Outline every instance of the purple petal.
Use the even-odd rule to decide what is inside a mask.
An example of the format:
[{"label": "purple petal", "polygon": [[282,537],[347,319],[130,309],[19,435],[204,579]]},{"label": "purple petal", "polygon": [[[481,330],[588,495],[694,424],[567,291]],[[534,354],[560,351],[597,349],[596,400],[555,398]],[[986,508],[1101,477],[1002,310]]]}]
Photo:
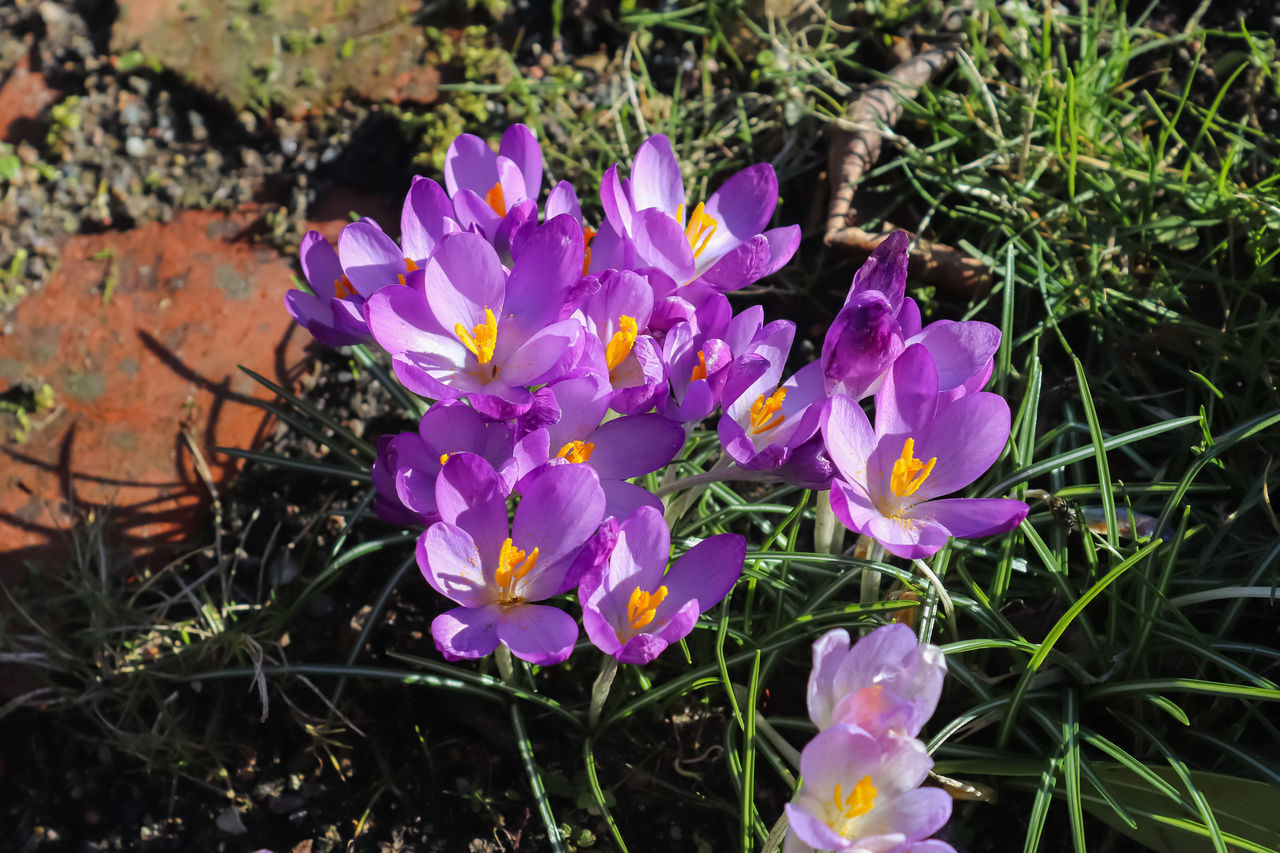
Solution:
[{"label": "purple petal", "polygon": [[721,255],[735,244],[760,234],[771,218],[778,201],[778,182],[772,166],[765,164],[756,164],[740,171],[731,177],[708,199],[705,209],[707,214],[717,221],[718,225],[706,249],[706,253],[713,256]]},{"label": "purple petal", "polygon": [[370,330],[377,343],[394,356],[404,353],[414,353],[428,357],[433,364],[462,365],[467,352],[458,338],[446,336],[431,311],[426,297],[412,288],[402,287],[388,287],[374,294],[364,306]]},{"label": "purple petal", "polygon": [[327,297],[335,292],[335,283],[343,277],[344,273],[337,254],[333,248],[321,234],[313,230],[306,233],[302,239],[299,250],[299,258],[306,280],[319,297]]},{"label": "purple petal", "polygon": [[694,254],[684,230],[672,216],[654,207],[637,212],[633,218],[633,234],[638,258],[669,276],[678,283],[688,282],[694,277],[696,270]]},{"label": "purple petal", "polygon": [[589,461],[603,479],[628,479],[655,471],[670,462],[684,445],[686,437],[684,430],[677,424],[657,414],[643,414],[618,418],[602,425],[591,434],[590,439],[596,446]]},{"label": "purple petal", "polygon": [[877,438],[866,415],[858,404],[846,395],[838,394],[830,399],[821,426],[823,438],[830,458],[844,480],[865,486],[867,482],[867,462],[877,443]]},{"label": "purple petal", "polygon": [[910,237],[903,231],[894,231],[881,241],[861,268],[855,273],[849,293],[850,298],[856,293],[873,290],[885,293],[896,315],[903,302],[909,259]]},{"label": "purple petal", "polygon": [[366,218],[345,226],[339,236],[338,253],[345,273],[352,286],[361,296],[368,297],[383,287],[400,283],[398,276],[403,275],[408,271],[399,247],[382,230],[373,220]]},{"label": "purple petal", "polygon": [[446,154],[444,168],[446,187],[451,197],[456,197],[460,189],[468,189],[482,196],[498,181],[497,156],[483,139],[471,134],[460,134],[451,144]]},{"label": "purple petal", "polygon": [[300,290],[291,290],[285,293],[285,305],[288,313],[320,342],[328,346],[338,347],[362,343],[370,339],[366,329],[364,334],[353,334],[348,331],[349,325],[341,322],[340,316],[335,313],[335,303],[342,303],[342,300],[318,297]]},{"label": "purple petal", "polygon": [[952,536],[960,538],[974,538],[1006,532],[1018,526],[1029,512],[1028,504],[1012,499],[973,499],[957,498],[928,501],[914,506],[906,513],[909,517],[927,519],[946,529]]},{"label": "purple petal", "polygon": [[570,656],[578,636],[578,626],[576,620],[560,609],[546,605],[527,604],[520,606],[505,608],[497,624],[497,637],[509,646],[513,655],[536,665],[547,665],[562,662]]},{"label": "purple petal", "polygon": [[631,175],[633,207],[636,211],[655,208],[671,217],[675,216],[678,208],[686,202],[682,176],[670,142],[665,135],[656,134],[645,140],[636,152]]},{"label": "purple petal", "polygon": [[992,466],[1005,447],[1010,431],[1010,413],[1008,405],[1001,396],[987,392],[975,392],[941,408],[932,422],[917,435],[914,451],[916,457],[923,460],[936,456],[938,460],[933,470],[913,497],[918,501],[925,501],[963,489]]},{"label": "purple petal", "polygon": [[482,236],[468,232],[458,232],[442,239],[424,270],[426,299],[441,329],[449,335],[459,323],[469,332],[477,325],[486,321],[485,308],[497,315],[503,314],[505,274],[495,251]]},{"label": "purple petal", "polygon": [[503,218],[485,200],[483,196],[469,189],[463,188],[451,197],[456,220],[463,229],[481,235],[488,241],[495,238]]},{"label": "purple petal", "polygon": [[505,313],[510,314],[523,329],[533,332],[557,320],[571,287],[580,278],[583,264],[583,233],[580,225],[570,215],[562,215],[552,219],[535,231],[522,248],[506,283]]},{"label": "purple petal", "polygon": [[522,176],[526,197],[536,198],[540,189],[542,177],[542,157],[540,147],[533,133],[526,125],[517,123],[512,125],[504,132],[498,152],[501,157],[507,158],[515,164]]},{"label": "purple petal", "polygon": [[496,566],[502,543],[507,537],[507,514],[504,494],[497,474],[488,462],[476,454],[464,452],[452,455],[444,465],[436,483],[436,504],[442,520],[465,530],[474,541],[484,566]]},{"label": "purple petal", "polygon": [[502,359],[502,377],[505,382],[514,385],[536,385],[558,378],[559,368],[568,369],[572,362],[569,358],[583,333],[581,323],[574,318],[551,324],[522,342],[516,350]]},{"label": "purple petal", "polygon": [[473,539],[464,529],[445,522],[438,522],[426,530],[417,541],[417,560],[423,576],[437,592],[464,607],[482,607],[492,601],[490,586],[491,580],[483,570],[484,562]]},{"label": "purple petal", "polygon": [[498,642],[497,623],[502,614],[502,608],[495,604],[479,608],[458,607],[438,616],[433,620],[431,630],[433,639],[439,651],[448,660],[476,659],[486,656],[496,648]]},{"label": "purple petal", "polygon": [[998,328],[990,324],[977,321],[952,322],[948,321],[935,321],[908,342],[923,344],[931,353],[937,366],[939,388],[945,390],[964,385],[970,378],[984,371],[999,347],[1001,334]]},{"label": "purple petal", "polygon": [[617,174],[618,166],[615,162],[602,176],[600,190],[602,204],[608,221],[614,232],[620,235],[630,235],[632,228],[632,207],[631,200]]},{"label": "purple petal", "polygon": [[575,191],[570,183],[562,180],[551,191],[545,204],[544,215],[549,220],[561,214],[569,214],[582,226],[583,220],[580,203]]},{"label": "purple petal", "polygon": [[612,479],[601,479],[601,487],[605,496],[605,517],[625,518],[642,508],[651,508],[659,510],[663,508],[662,501],[641,486],[620,480]]},{"label": "purple petal", "polygon": [[815,814],[802,803],[790,802],[785,805],[784,810],[789,822],[789,830],[784,853],[812,853],[817,850],[838,851],[856,851],[845,837],[840,835],[827,824],[823,818]]},{"label": "purple petal", "polygon": [[515,513],[512,529],[513,544],[528,553],[536,546],[540,551],[539,564],[553,564],[569,555],[583,544],[599,525],[603,517],[604,499],[596,473],[589,466],[568,464],[544,467],[526,476],[520,484],[522,499]]},{"label": "purple petal", "polygon": [[[697,601],[699,612],[705,612],[726,596],[741,575],[744,563],[746,545],[744,537],[736,534],[717,534],[704,540],[678,559],[663,578],[663,583],[668,589],[667,597],[659,607],[655,616],[655,622],[667,620],[688,601]],[[658,631],[669,642],[674,642],[678,637]]]},{"label": "purple petal", "polygon": [[859,400],[870,390],[885,371],[900,355],[904,348],[900,327],[886,298],[876,290],[854,295],[840,311],[824,338],[821,361],[830,386]]},{"label": "purple petal", "polygon": [[[894,361],[876,398],[875,407],[877,436],[917,436],[927,429],[933,418],[938,405],[937,371],[931,354],[923,346],[915,345],[908,348]],[[928,459],[917,449],[917,456],[922,459]]]},{"label": "purple petal", "polygon": [[405,256],[422,266],[444,235],[458,230],[458,224],[452,219],[453,207],[447,194],[435,181],[419,176],[415,176],[404,202],[401,219],[401,245]]},{"label": "purple petal", "polygon": [[905,516],[892,518],[880,516],[871,519],[866,532],[882,544],[890,553],[905,559],[921,559],[932,555],[948,543],[948,535],[945,529],[930,520]]}]

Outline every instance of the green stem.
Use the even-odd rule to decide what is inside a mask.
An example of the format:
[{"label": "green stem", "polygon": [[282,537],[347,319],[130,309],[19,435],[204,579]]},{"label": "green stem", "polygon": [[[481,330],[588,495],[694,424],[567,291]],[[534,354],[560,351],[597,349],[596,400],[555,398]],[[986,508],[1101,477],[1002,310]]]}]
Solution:
[{"label": "green stem", "polygon": [[714,468],[709,471],[676,480],[659,487],[653,494],[659,498],[677,491],[716,482],[736,481],[781,482],[779,478],[756,471],[727,466]]},{"label": "green stem", "polygon": [[[861,576],[860,603],[865,605],[878,602],[880,597],[881,576],[879,572],[869,567],[863,567]],[[878,541],[863,536],[859,539],[869,539],[866,558],[868,562],[879,562],[883,560],[884,554],[884,548]]]},{"label": "green stem", "polygon": [[837,554],[842,553],[845,528],[835,515],[830,505],[830,490],[818,492],[815,516],[815,525],[814,529],[815,549],[818,553],[831,554]]},{"label": "green stem", "polygon": [[606,655],[602,661],[600,671],[592,687],[588,719],[588,730],[594,732],[598,725],[603,708],[606,702],[613,682],[618,670],[618,660],[611,655]]},{"label": "green stem", "polygon": [[502,681],[507,684],[514,684],[514,667],[510,648],[504,643],[499,643],[495,651],[495,659]]}]

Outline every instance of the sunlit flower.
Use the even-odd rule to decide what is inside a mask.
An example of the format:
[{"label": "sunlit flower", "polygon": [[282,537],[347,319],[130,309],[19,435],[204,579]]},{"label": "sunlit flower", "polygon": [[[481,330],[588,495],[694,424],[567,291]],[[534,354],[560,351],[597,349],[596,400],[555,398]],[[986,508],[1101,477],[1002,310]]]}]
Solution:
[{"label": "sunlit flower", "polygon": [[850,636],[843,628],[828,631],[813,644],[813,666],[808,684],[808,706],[811,719],[820,730],[836,724],[853,724],[875,737],[890,731],[909,737],[917,735],[936,707],[946,672],[945,657],[936,645],[919,643],[915,634],[907,625],[896,623],[879,627],[850,646]]},{"label": "sunlit flower", "polygon": [[602,571],[586,575],[578,591],[583,609],[583,624],[593,644],[622,663],[648,664],[669,645],[688,635],[701,614],[719,602],[740,578],[745,554],[745,540],[737,534],[721,534],[709,537],[681,556],[667,569],[670,552],[670,534],[659,510],[643,506],[621,524],[618,539]]},{"label": "sunlit flower", "polygon": [[516,656],[536,664],[558,663],[569,656],[579,633],[576,621],[560,608],[535,603],[567,591],[580,580],[579,559],[603,518],[604,498],[592,468],[578,465],[548,466],[525,477],[519,487],[521,498],[509,527],[506,501],[498,474],[483,458],[466,452],[449,456],[436,483],[436,501],[441,520],[426,530],[418,540],[417,559],[425,578],[435,590],[460,605],[434,618],[431,633],[440,653],[452,660],[484,657],[502,641]]},{"label": "sunlit flower", "polygon": [[968,486],[994,463],[1005,446],[1011,428],[1008,404],[996,394],[975,391],[955,399],[939,394],[937,371],[929,351],[922,345],[912,345],[894,362],[876,399],[874,430],[860,406],[850,397],[838,394],[829,401],[822,425],[823,439],[838,473],[831,490],[831,506],[838,519],[850,529],[872,537],[897,556],[909,559],[929,556],[941,549],[950,536],[969,538],[1004,532],[1018,525],[1029,511],[1024,502],[1008,499],[936,499]]},{"label": "sunlit flower", "polygon": [[446,185],[458,221],[465,228],[477,231],[493,242],[505,220],[515,212],[523,220],[531,214],[536,223],[536,202],[542,179],[542,161],[540,148],[531,130],[523,124],[514,124],[505,131],[496,154],[483,139],[471,134],[462,134],[455,138],[446,153],[444,171]]},{"label": "sunlit flower", "polygon": [[785,807],[790,827],[783,853],[807,853],[818,850],[840,853],[955,853],[948,844],[928,838],[945,824],[951,813],[951,796],[939,788],[920,788],[933,763],[921,743],[913,738],[894,736],[875,737],[852,725],[837,724],[818,733],[802,751],[800,769],[804,784],[794,800]]},{"label": "sunlit flower", "polygon": [[529,239],[508,274],[491,245],[478,235],[464,231],[444,236],[425,267],[410,280],[411,287],[386,288],[371,297],[366,306],[369,327],[378,343],[392,355],[396,375],[408,389],[433,399],[467,397],[475,408],[491,418],[506,418],[529,409],[534,399],[530,387],[556,379],[574,365],[584,328],[578,319],[558,320],[570,290],[580,276],[582,253],[581,235],[572,219],[563,215],[540,227]]},{"label": "sunlit flower", "polygon": [[798,225],[764,230],[778,203],[778,185],[773,169],[767,164],[756,164],[733,175],[705,202],[689,209],[680,169],[667,136],[653,135],[637,149],[629,180],[620,180],[616,164],[607,171],[601,182],[601,198],[609,221],[617,231],[635,243],[637,263],[658,268],[680,286],[699,280],[723,292],[738,289],[778,270],[792,257],[801,239]]}]

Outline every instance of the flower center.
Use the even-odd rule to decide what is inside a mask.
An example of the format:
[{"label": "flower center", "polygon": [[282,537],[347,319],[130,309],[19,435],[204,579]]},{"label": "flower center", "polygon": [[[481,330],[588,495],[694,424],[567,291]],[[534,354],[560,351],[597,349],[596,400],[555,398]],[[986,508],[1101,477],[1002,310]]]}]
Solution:
[{"label": "flower center", "polygon": [[500,182],[496,182],[493,186],[486,194],[484,201],[501,217],[505,217],[507,211],[504,194]]},{"label": "flower center", "polygon": [[914,494],[924,483],[933,471],[937,458],[932,456],[926,463],[914,457],[914,439],[909,437],[905,441],[901,456],[894,464],[891,476],[890,487],[893,493],[899,497],[907,497]]},{"label": "flower center", "polygon": [[754,435],[758,435],[776,428],[784,421],[786,416],[777,413],[783,404],[786,396],[786,388],[778,388],[772,395],[767,398],[762,393],[752,405],[750,412],[750,432]]},{"label": "flower center", "polygon": [[627,614],[630,627],[635,631],[639,631],[652,622],[658,608],[668,593],[668,588],[664,585],[658,587],[654,592],[650,593],[637,586],[629,598]]},{"label": "flower center", "polygon": [[[685,230],[686,237],[696,259],[703,253],[718,228],[718,221],[706,213],[704,203],[699,202],[691,214]],[[683,219],[684,204],[680,204],[677,210],[676,220]]]},{"label": "flower center", "polygon": [[638,326],[635,318],[625,315],[620,315],[618,323],[620,329],[615,332],[606,348],[606,359],[608,366],[611,371],[617,367],[630,353],[633,347],[637,336]]},{"label": "flower center", "polygon": [[499,604],[507,606],[523,603],[524,599],[514,593],[514,587],[530,573],[536,565],[539,549],[535,546],[529,554],[513,545],[512,539],[507,537],[501,547],[498,566],[494,576],[495,582],[499,589]]},{"label": "flower center", "polygon": [[595,448],[595,443],[575,440],[564,445],[555,456],[558,458],[563,458],[572,463],[581,463],[589,460]]},{"label": "flower center", "polygon": [[487,364],[492,360],[496,346],[497,328],[496,318],[492,310],[485,307],[485,322],[475,325],[472,331],[468,332],[462,323],[455,324],[455,333],[466,348],[477,357],[480,364]]},{"label": "flower center", "polygon": [[355,295],[356,291],[345,274],[334,281],[334,293],[337,298],[345,298]]},{"label": "flower center", "polygon": [[591,250],[590,245],[593,239],[598,234],[597,230],[588,226],[583,226],[584,248],[584,259],[582,271],[584,276],[588,274],[591,262]]},{"label": "flower center", "polygon": [[837,817],[828,825],[844,838],[851,837],[851,821],[873,810],[877,792],[870,775],[866,775],[857,784],[852,792],[846,798],[843,793],[841,784],[835,784],[833,800]]},{"label": "flower center", "polygon": [[694,366],[691,372],[690,381],[696,381],[700,379],[706,379],[708,375],[707,371],[704,351],[700,350],[697,352],[699,364]]},{"label": "flower center", "polygon": [[406,274],[415,271],[419,269],[418,265],[410,259],[406,257],[405,259],[406,273],[397,275],[398,283],[402,285],[406,285]]}]

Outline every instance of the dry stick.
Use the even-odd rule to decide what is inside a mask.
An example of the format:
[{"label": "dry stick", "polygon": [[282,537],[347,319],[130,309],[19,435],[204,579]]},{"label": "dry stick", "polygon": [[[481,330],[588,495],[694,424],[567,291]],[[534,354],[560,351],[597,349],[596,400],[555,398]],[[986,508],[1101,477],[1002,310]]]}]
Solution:
[{"label": "dry stick", "polygon": [[[924,84],[951,61],[956,52],[952,47],[926,49],[894,68],[886,79],[870,87],[850,108],[848,122],[854,129],[836,131],[829,152],[829,173],[833,185],[825,238],[826,245],[847,247],[869,252],[875,248],[892,227],[878,233],[867,231],[853,224],[853,202],[857,184],[878,159],[883,141],[883,130],[891,128],[902,115],[904,101],[914,98]],[[987,270],[983,263],[949,246],[917,237],[911,251],[921,278],[952,290],[972,291],[986,278]]]}]

